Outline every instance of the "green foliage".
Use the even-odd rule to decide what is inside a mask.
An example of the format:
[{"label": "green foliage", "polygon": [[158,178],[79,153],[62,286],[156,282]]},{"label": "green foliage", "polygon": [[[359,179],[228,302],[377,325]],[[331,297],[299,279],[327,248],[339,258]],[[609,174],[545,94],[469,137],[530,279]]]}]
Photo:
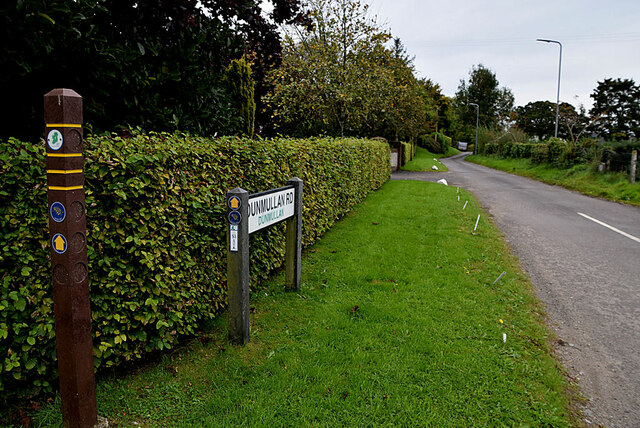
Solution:
[{"label": "green foliage", "polygon": [[233,107],[238,119],[237,127],[234,133],[252,138],[254,133],[254,128],[256,105],[254,98],[254,87],[255,83],[251,74],[251,68],[244,58],[237,60],[233,60],[226,71],[225,79],[229,89]]},{"label": "green foliage", "polygon": [[603,136],[608,139],[614,140],[640,137],[640,86],[635,83],[633,79],[608,79],[601,81],[591,95],[594,101],[593,107],[590,112],[592,117],[596,116],[599,118],[596,125],[596,130]]},{"label": "green foliage", "polygon": [[[128,139],[96,137],[85,140],[85,163],[87,218],[87,242],[89,262],[95,360],[97,367],[109,367],[140,358],[151,352],[174,347],[182,336],[194,335],[201,323],[211,319],[225,307],[226,295],[226,190],[239,186],[252,193],[283,185],[289,177],[296,176],[304,180],[303,246],[312,244],[352,207],[389,178],[389,146],[385,143],[350,139],[340,140],[324,139],[304,140],[282,139],[272,141],[229,138],[213,140],[178,134],[149,134]],[[0,185],[0,282],[0,404],[17,395],[50,390],[56,373],[48,235],[44,143],[32,144],[11,139],[2,143]],[[282,263],[284,255],[282,225],[253,234],[251,240],[252,285],[256,285]]]},{"label": "green foliage", "polygon": [[[114,426],[177,427],[371,427],[570,427],[568,398],[562,391],[567,382],[551,351],[549,335],[528,278],[486,213],[466,190],[409,180],[389,182],[353,210],[305,254],[303,266],[304,285],[301,293],[286,293],[282,288],[282,275],[270,281],[269,292],[252,296],[252,337],[249,346],[220,349],[226,341],[224,322],[219,322],[203,344],[196,340],[176,353],[131,374],[107,379],[97,388],[101,414]],[[52,426],[60,418],[57,406],[50,405],[36,417],[35,426]],[[478,213],[482,215],[477,231],[472,233]],[[491,285],[502,271],[506,273],[498,283]],[[502,342],[502,333],[508,334],[507,343]]]},{"label": "green foliage", "polygon": [[441,154],[435,154],[426,150],[426,149],[417,146],[415,157],[411,161],[404,165],[401,169],[405,171],[433,171],[432,167],[435,166],[437,167],[439,171],[448,171],[447,167],[441,162],[436,159],[445,156]]},{"label": "green foliage", "polygon": [[[545,161],[535,163],[533,159],[506,159],[493,156],[486,156],[480,155],[467,157],[469,161],[523,176],[533,178],[553,185],[557,185],[589,195],[638,206],[640,206],[640,186],[636,184],[631,184],[627,173],[613,172],[602,173],[597,171],[594,164],[579,164],[560,168],[556,167]],[[549,148],[545,143],[533,147],[539,146],[543,152]]]},{"label": "green foliage", "polygon": [[452,138],[445,135],[441,132],[434,132],[428,135],[421,135],[418,139],[418,145],[428,150],[433,153],[439,153],[446,154],[452,146]]},{"label": "green foliage", "polygon": [[402,165],[405,165],[413,159],[416,153],[416,150],[417,144],[416,144],[412,142],[401,142],[402,148]]},{"label": "green foliage", "polygon": [[368,15],[368,5],[358,0],[317,0],[310,3],[314,27],[310,29],[295,29],[295,37],[288,37],[284,40],[282,65],[270,74],[272,89],[265,101],[273,111],[273,119],[279,132],[290,135],[303,136],[323,134],[336,136],[353,135],[372,137],[380,135],[394,142],[414,140],[424,130],[428,108],[424,94],[415,77],[412,63],[399,40],[395,39],[393,49],[385,46],[392,36]]},{"label": "green foliage", "polygon": [[531,151],[531,160],[534,164],[538,164],[545,163],[549,161],[549,146],[546,144],[534,144]]},{"label": "green foliage", "polygon": [[[454,104],[459,124],[459,128],[453,136],[457,141],[470,141],[471,129],[475,130],[476,116],[478,116],[479,125],[489,127],[499,126],[504,127],[510,120],[514,99],[513,95],[508,88],[499,86],[495,73],[481,64],[471,68],[469,75],[469,81],[462,80],[457,90]],[[475,103],[479,105],[478,113],[470,103]]]},{"label": "green foliage", "polygon": [[570,149],[566,142],[558,138],[552,138],[547,141],[548,147],[548,161],[551,162],[554,166],[559,167],[567,166],[570,159],[571,153]]},{"label": "green foliage", "polygon": [[6,98],[12,100],[12,108],[7,110],[6,122],[0,130],[0,138],[19,137],[34,139],[40,137],[42,118],[42,96],[53,88],[62,87],[72,88],[85,98],[85,123],[90,123],[95,130],[108,130],[129,125],[158,130],[181,130],[206,135],[231,133],[233,113],[229,107],[229,95],[222,81],[226,65],[244,53],[255,54],[254,71],[258,96],[264,93],[266,71],[279,64],[281,48],[279,32],[275,24],[305,20],[299,13],[301,5],[299,0],[273,0],[272,22],[264,18],[262,9],[252,0],[213,0],[202,2],[191,0],[172,0],[135,2],[42,0],[6,1],[0,14],[0,69],[0,85]]}]

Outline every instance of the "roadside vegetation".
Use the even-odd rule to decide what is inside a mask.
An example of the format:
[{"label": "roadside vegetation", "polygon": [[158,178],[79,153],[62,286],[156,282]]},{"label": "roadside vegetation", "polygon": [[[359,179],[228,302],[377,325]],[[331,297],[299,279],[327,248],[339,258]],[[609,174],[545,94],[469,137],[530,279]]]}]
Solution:
[{"label": "roadside vegetation", "polygon": [[407,171],[433,171],[433,166],[437,167],[439,171],[446,171],[449,169],[438,159],[445,157],[453,156],[461,152],[455,148],[449,147],[446,154],[436,154],[432,153],[426,149],[417,146],[416,150],[416,154],[414,158],[400,169]]},{"label": "roadside vegetation", "polygon": [[[283,274],[271,279],[266,289],[253,290],[251,301],[251,341],[244,347],[229,346],[226,336],[226,316],[217,319],[191,343],[128,375],[103,376],[98,383],[98,412],[116,426],[356,426],[369,425],[432,426],[570,426],[563,374],[550,353],[542,312],[517,261],[473,198],[461,188],[459,203],[456,188],[414,181],[392,181],[370,195],[303,255],[303,283],[301,293],[283,292]],[[57,401],[36,415],[35,426],[61,426]],[[482,215],[476,232],[474,227],[478,214]],[[495,285],[500,273],[507,272]]]},{"label": "roadside vegetation", "polygon": [[562,186],[568,189],[577,191],[587,195],[604,198],[610,200],[640,206],[640,184],[630,184],[628,174],[617,172],[601,173],[597,171],[594,165],[579,164],[568,168],[561,168],[548,164],[535,164],[529,159],[509,159],[486,155],[475,155],[465,158],[471,162],[508,172],[542,181],[549,184]]}]

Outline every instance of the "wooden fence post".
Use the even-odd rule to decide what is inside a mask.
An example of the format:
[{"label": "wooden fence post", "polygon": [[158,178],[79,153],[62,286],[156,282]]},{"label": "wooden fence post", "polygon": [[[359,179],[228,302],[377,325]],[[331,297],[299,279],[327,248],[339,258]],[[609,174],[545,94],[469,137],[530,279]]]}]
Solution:
[{"label": "wooden fence post", "polygon": [[637,151],[633,150],[631,155],[630,174],[630,183],[633,184],[636,182],[636,178],[637,160]]}]

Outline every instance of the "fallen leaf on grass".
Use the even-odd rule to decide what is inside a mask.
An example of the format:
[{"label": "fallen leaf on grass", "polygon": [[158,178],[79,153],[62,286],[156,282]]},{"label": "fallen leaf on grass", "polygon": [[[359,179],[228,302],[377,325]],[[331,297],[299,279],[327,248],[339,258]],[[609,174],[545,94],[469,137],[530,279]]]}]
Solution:
[{"label": "fallen leaf on grass", "polygon": [[359,306],[358,305],[354,305],[356,306],[352,307],[350,312],[352,313],[356,313],[359,309]]}]

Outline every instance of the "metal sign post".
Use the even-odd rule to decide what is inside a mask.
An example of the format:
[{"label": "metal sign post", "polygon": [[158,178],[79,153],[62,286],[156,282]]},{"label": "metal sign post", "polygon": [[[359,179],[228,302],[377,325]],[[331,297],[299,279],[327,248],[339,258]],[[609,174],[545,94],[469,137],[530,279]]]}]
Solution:
[{"label": "metal sign post", "polygon": [[287,186],[251,195],[240,187],[227,192],[227,218],[228,222],[227,239],[228,260],[227,267],[227,276],[229,311],[229,338],[233,343],[243,345],[249,341],[249,234],[286,220],[286,257],[285,264],[286,270],[285,289],[296,291],[300,291],[301,263],[302,205],[303,180],[294,177],[287,182]]},{"label": "metal sign post", "polygon": [[49,230],[50,235],[52,280],[57,351],[63,422],[66,427],[93,427],[97,422],[93,353],[86,239],[86,208],[85,204],[83,162],[82,97],[70,89],[55,89],[44,96],[44,109],[47,169]]}]

